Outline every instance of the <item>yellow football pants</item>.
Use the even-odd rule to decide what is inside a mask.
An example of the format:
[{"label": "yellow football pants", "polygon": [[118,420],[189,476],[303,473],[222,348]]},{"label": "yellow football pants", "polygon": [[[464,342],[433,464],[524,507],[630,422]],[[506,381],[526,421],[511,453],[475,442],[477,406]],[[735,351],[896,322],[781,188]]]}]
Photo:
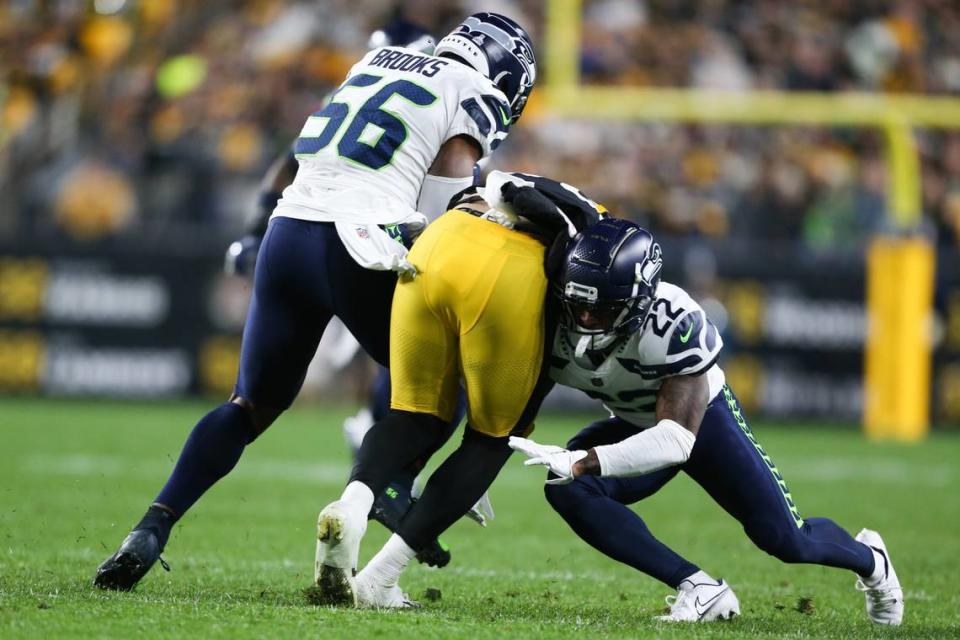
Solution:
[{"label": "yellow football pants", "polygon": [[469,426],[482,433],[498,437],[509,435],[516,427],[536,387],[543,359],[544,339],[544,306],[547,284],[543,270],[544,246],[533,238],[462,211],[451,210],[430,224],[414,245],[407,258],[419,271],[415,279],[402,279],[397,285],[392,308],[390,343],[391,405],[393,409],[432,414],[446,421],[453,418],[461,373],[466,385]]}]

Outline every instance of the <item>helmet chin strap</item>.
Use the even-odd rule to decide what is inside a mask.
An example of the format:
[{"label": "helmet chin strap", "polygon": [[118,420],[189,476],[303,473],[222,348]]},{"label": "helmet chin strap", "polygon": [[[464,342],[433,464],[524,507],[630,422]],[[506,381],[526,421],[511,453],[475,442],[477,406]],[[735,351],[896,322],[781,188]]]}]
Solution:
[{"label": "helmet chin strap", "polygon": [[607,333],[601,334],[590,334],[582,335],[578,341],[574,353],[575,357],[582,358],[588,350],[591,351],[604,349],[614,343],[618,338],[617,334]]},{"label": "helmet chin strap", "polygon": [[576,346],[575,351],[575,358],[582,358],[585,354],[589,346],[592,341],[592,336],[588,335],[582,335],[579,340]]}]

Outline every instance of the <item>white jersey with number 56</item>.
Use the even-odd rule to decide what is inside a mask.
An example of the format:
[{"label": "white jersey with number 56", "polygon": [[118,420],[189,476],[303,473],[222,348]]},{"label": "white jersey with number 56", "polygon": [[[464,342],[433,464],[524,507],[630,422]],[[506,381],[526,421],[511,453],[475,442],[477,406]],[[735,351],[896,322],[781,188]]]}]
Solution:
[{"label": "white jersey with number 56", "polygon": [[655,410],[658,390],[667,377],[679,375],[706,375],[711,400],[721,391],[725,383],[725,375],[716,361],[723,344],[721,337],[700,306],[680,287],[661,281],[650,311],[641,328],[613,349],[609,355],[598,356],[588,351],[582,356],[577,356],[575,351],[580,335],[560,327],[555,336],[550,363],[550,377],[560,384],[582,390],[589,396],[601,400],[611,413],[638,427],[652,427],[656,423]]},{"label": "white jersey with number 56", "polygon": [[308,117],[294,148],[300,166],[294,182],[285,189],[273,215],[316,221],[349,222],[363,224],[388,224],[408,222],[416,218],[417,201],[423,181],[441,146],[451,138],[463,134],[477,141],[485,158],[507,137],[511,113],[505,96],[481,73],[455,60],[423,54],[399,47],[384,47],[372,50],[351,69],[345,82],[332,94],[322,109]]}]

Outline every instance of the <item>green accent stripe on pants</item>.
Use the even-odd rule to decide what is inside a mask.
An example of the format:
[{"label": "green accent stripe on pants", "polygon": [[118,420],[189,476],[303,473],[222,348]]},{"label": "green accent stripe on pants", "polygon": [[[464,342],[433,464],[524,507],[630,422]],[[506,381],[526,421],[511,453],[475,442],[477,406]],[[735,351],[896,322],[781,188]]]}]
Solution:
[{"label": "green accent stripe on pants", "polygon": [[781,474],[771,459],[757,440],[743,416],[742,411],[737,400],[728,386],[724,384],[723,391],[724,397],[728,406],[742,431],[754,446],[764,461],[777,483],[786,502],[788,508],[798,528],[803,527],[804,521],[800,515],[789,490]]}]

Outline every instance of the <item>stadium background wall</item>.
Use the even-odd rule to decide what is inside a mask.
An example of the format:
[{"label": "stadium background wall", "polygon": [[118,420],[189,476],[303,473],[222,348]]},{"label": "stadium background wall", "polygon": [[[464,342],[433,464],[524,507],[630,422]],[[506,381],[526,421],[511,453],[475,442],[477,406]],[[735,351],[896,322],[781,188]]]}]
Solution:
[{"label": "stadium background wall", "polygon": [[587,86],[581,83],[579,62],[582,39],[583,4],[581,0],[551,0],[548,4],[545,38],[547,69],[545,93],[548,112],[569,117],[634,121],[720,123],[740,125],[836,125],[878,129],[883,133],[888,181],[886,204],[889,225],[884,238],[873,242],[873,258],[867,261],[867,298],[870,335],[866,342],[864,380],[867,398],[860,415],[868,437],[914,441],[922,438],[928,430],[932,412],[928,398],[935,394],[930,385],[931,353],[930,323],[935,252],[921,226],[923,205],[919,154],[914,127],[960,129],[960,100],[951,97],[901,96],[851,92],[835,93],[760,90],[731,92],[705,90]]},{"label": "stadium background wall", "polygon": [[[244,280],[221,275],[222,256],[217,245],[188,252],[125,243],[117,246],[66,249],[52,253],[48,245],[0,247],[0,394],[158,398],[229,393],[236,372],[240,332],[250,289]],[[748,413],[770,419],[805,418],[830,423],[857,421],[863,410],[863,371],[866,318],[864,304],[865,256],[825,257],[803,251],[759,253],[726,241],[711,247],[718,269],[716,281],[700,292],[690,269],[690,257],[703,254],[703,245],[665,239],[665,252],[672,257],[665,277],[690,289],[720,327],[727,345],[721,362]],[[960,428],[960,254],[940,254],[935,289],[936,316],[931,394],[932,420],[943,428]],[[571,391],[559,390],[547,406],[584,407],[592,402]],[[321,384],[314,392],[333,396],[334,390]]]}]

